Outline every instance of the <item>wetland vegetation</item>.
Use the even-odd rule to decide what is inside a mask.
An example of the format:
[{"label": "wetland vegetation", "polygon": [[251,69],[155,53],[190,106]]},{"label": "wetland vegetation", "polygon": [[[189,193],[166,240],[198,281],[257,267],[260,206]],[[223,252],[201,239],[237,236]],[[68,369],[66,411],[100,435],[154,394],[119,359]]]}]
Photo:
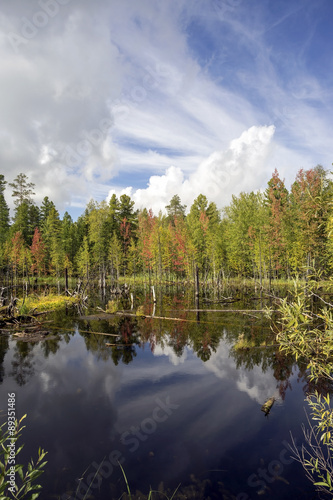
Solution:
[{"label": "wetland vegetation", "polygon": [[[136,493],[126,492],[133,498],[143,497],[141,491],[150,491],[151,499],[166,494],[175,498],[250,498],[258,494],[273,498],[312,498],[314,488],[332,494],[332,414],[331,405],[333,357],[332,279],[332,182],[320,166],[298,174],[289,192],[275,171],[264,193],[243,193],[221,212],[201,194],[187,213],[176,194],[163,214],[154,215],[148,208],[136,212],[129,196],[112,197],[108,203],[91,201],[75,223],[66,212],[62,219],[52,201],[45,197],[40,208],[33,201],[33,185],[21,173],[12,185],[16,208],[12,223],[5,198],[5,178],[0,177],[0,374],[1,390],[18,393],[21,413],[32,417],[31,432],[26,449],[32,454],[41,427],[42,447],[47,450],[50,467],[40,479],[47,498],[118,498],[125,489],[121,469],[111,461],[112,475],[105,472],[105,458],[114,449],[124,458],[126,478]],[[165,423],[152,419],[157,401],[170,401],[180,410],[170,411]],[[290,441],[296,461],[285,463],[275,459],[281,456],[281,444]],[[302,435],[303,399],[307,399],[311,413]],[[91,475],[90,465],[101,462],[101,473]],[[97,477],[98,487],[88,489],[87,483]],[[237,455],[246,456],[247,464],[240,464]],[[269,480],[261,472],[264,465],[270,473]]]}]

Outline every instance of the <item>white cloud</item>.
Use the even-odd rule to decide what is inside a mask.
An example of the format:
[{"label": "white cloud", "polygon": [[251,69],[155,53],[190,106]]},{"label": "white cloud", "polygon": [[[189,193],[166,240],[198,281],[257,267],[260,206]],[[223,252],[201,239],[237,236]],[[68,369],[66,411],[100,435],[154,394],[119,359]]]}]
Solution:
[{"label": "white cloud", "polygon": [[242,191],[261,188],[267,180],[267,171],[265,162],[270,151],[270,147],[274,133],[274,126],[266,126],[258,127],[254,126],[242,133],[239,138],[232,140],[227,150],[213,153],[205,160],[200,163],[195,171],[186,178],[184,172],[178,167],[172,166],[167,169],[164,175],[159,176],[155,175],[150,177],[148,188],[134,191],[130,189],[133,199],[138,207],[152,208],[155,213],[164,209],[174,194],[178,193],[182,200],[189,208],[195,198],[200,194],[206,195],[209,200],[215,202],[220,209],[229,202],[232,194],[236,194]]},{"label": "white cloud", "polygon": [[252,370],[236,369],[234,362],[229,355],[229,347],[225,344],[221,342],[216,351],[205,364],[205,366],[208,370],[213,372],[217,377],[223,379],[227,377],[235,381],[238,389],[243,392],[244,392],[253,400],[260,404],[262,404],[269,398],[273,396],[278,398],[277,382],[271,369],[263,373],[261,367],[255,365]]},{"label": "white cloud", "polygon": [[172,365],[177,366],[184,363],[187,358],[187,348],[185,348],[181,356],[178,356],[175,352],[173,347],[169,345],[165,345],[157,344],[154,349],[153,355],[158,356],[166,356],[170,359],[169,360]]},{"label": "white cloud", "polygon": [[[137,204],[151,204],[155,211],[165,206],[177,191],[188,206],[201,191],[222,206],[230,200],[231,193],[263,187],[276,167],[290,182],[300,167],[308,168],[320,162],[327,168],[331,163],[330,137],[332,92],[329,86],[305,64],[308,49],[316,38],[316,24],[305,24],[304,40],[290,49],[285,24],[302,19],[317,8],[306,6],[297,13],[293,7],[280,7],[275,15],[265,6],[247,15],[248,4],[221,3],[222,8],[218,12],[218,1],[162,2],[155,0],[101,0],[97,2],[69,0],[65,6],[53,1],[60,8],[29,38],[23,35],[29,23],[37,21],[43,0],[3,2],[0,15],[0,163],[6,179],[10,181],[20,172],[25,172],[36,185],[38,204],[46,193],[62,209],[69,205],[83,206],[92,197],[100,200],[118,185],[132,193]],[[23,41],[14,48],[13,34],[20,36]],[[289,66],[282,61],[287,49]],[[149,178],[148,188],[142,188]],[[276,129],[273,141],[273,124]]]}]

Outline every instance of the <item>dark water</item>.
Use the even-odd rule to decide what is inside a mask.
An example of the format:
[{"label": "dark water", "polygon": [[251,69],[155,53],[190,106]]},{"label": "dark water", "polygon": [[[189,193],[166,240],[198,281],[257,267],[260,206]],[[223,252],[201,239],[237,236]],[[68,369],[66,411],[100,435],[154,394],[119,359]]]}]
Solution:
[{"label": "dark water", "polygon": [[[260,313],[245,316],[239,313],[196,313],[183,310],[194,307],[192,298],[180,293],[160,298],[154,315],[178,317],[189,320],[182,322],[147,318],[119,317],[107,320],[88,317],[92,311],[87,310],[83,319],[73,313],[58,313],[53,319],[58,326],[53,339],[33,344],[1,337],[0,358],[2,362],[0,390],[2,409],[6,410],[7,393],[15,392],[17,417],[28,414],[22,440],[26,445],[20,456],[20,462],[36,457],[39,445],[48,451],[48,465],[40,480],[43,487],[42,499],[117,499],[127,490],[118,462],[124,469],[134,498],[143,498],[151,488],[162,491],[170,497],[179,484],[179,488],[174,498],[301,499],[317,498],[314,488],[306,479],[300,465],[289,458],[290,431],[300,444],[302,440],[301,423],[305,421],[304,391],[308,388],[304,370],[280,355],[276,347],[253,348],[237,353],[232,348],[240,333],[259,344],[270,335],[269,325]],[[278,397],[268,417],[261,410],[261,405],[272,396]],[[214,308],[244,307],[243,302],[230,305],[212,304]],[[152,312],[151,298],[146,298],[145,312]],[[93,331],[116,334],[120,337],[93,335]],[[260,307],[253,302],[245,304],[248,308]],[[135,299],[140,304],[145,299],[138,295]]]}]

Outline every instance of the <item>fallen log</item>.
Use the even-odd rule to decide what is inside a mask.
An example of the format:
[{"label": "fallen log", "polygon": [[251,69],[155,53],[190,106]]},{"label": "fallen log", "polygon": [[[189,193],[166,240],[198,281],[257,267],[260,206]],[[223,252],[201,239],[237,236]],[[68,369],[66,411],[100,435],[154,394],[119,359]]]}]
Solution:
[{"label": "fallen log", "polygon": [[267,310],[259,309],[183,309],[183,311],[190,312],[229,312],[240,313],[259,312],[264,312]]},{"label": "fallen log", "polygon": [[276,399],[274,398],[276,397],[271,397],[262,405],[261,410],[262,411],[266,414],[264,415],[267,416],[269,414],[272,407]]},{"label": "fallen log", "polygon": [[113,346],[111,347],[118,346],[125,347],[132,346],[133,344],[133,342],[126,344],[119,344],[109,343],[105,343],[105,346]]}]

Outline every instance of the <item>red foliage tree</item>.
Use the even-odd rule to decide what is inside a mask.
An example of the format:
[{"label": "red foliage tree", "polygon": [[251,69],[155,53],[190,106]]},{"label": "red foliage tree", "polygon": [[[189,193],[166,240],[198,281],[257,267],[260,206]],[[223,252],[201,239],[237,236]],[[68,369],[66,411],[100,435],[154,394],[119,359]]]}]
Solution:
[{"label": "red foliage tree", "polygon": [[30,247],[31,254],[33,263],[32,262],[31,270],[33,273],[37,272],[39,276],[45,269],[45,264],[46,254],[45,245],[41,234],[38,228],[36,226],[34,233],[32,243]]}]

